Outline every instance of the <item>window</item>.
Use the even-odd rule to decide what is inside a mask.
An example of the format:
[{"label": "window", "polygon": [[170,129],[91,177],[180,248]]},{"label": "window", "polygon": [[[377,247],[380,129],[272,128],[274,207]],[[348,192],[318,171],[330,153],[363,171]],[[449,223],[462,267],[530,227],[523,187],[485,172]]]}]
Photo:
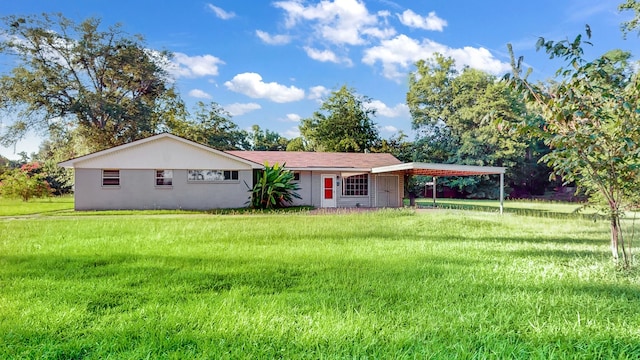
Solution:
[{"label": "window", "polygon": [[102,186],[120,186],[120,174],[119,170],[102,170]]},{"label": "window", "polygon": [[156,170],[156,175],[155,179],[156,186],[171,186],[172,184],[173,172],[172,170]]},{"label": "window", "polygon": [[368,180],[369,178],[368,174],[361,174],[359,175],[343,176],[343,195],[348,196],[368,196]]},{"label": "window", "polygon": [[227,181],[236,181],[239,179],[237,170],[188,170],[188,181],[195,182],[204,182]]}]

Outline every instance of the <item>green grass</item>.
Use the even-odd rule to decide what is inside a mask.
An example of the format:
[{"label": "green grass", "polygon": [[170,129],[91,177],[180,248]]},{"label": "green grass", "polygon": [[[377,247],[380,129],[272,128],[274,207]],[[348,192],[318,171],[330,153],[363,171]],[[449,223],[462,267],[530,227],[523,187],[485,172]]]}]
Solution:
[{"label": "green grass", "polygon": [[73,196],[64,196],[60,197],[56,197],[35,199],[26,202],[19,199],[7,199],[0,197],[0,216],[19,216],[39,214],[43,215],[73,210],[74,207]]},{"label": "green grass", "polygon": [[416,214],[406,209],[354,214],[312,215],[303,213],[236,215],[179,214],[161,215],[60,216],[0,219],[0,345],[0,358],[330,358],[532,358],[549,359],[580,358],[638,358],[640,354],[640,274],[636,271],[620,272],[611,264],[606,223],[600,222],[454,211],[429,211]]},{"label": "green grass", "polygon": [[[559,202],[539,200],[504,200],[504,212],[509,213],[528,216],[568,218],[566,217],[579,217],[591,219],[595,216],[596,212],[593,208],[587,207],[582,203]],[[453,199],[437,199],[436,206],[440,208],[450,209],[499,212],[499,200]],[[420,198],[415,200],[417,205],[423,207],[433,207],[433,199]]]}]

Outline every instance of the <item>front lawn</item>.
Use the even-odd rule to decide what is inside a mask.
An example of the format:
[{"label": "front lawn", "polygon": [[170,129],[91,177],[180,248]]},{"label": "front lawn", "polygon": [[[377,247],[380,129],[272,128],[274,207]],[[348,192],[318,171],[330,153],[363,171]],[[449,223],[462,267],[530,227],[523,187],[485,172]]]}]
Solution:
[{"label": "front lawn", "polygon": [[16,216],[33,215],[38,214],[43,215],[57,213],[67,211],[72,211],[74,207],[74,200],[72,195],[65,195],[67,196],[44,198],[36,198],[26,202],[20,199],[8,199],[0,197],[0,216]]},{"label": "front lawn", "polygon": [[639,358],[640,349],[640,275],[637,271],[618,272],[610,262],[607,222],[440,210],[415,213],[408,209],[348,214],[312,215],[305,213],[237,215],[198,214],[74,216],[0,219],[0,358],[314,358],[558,358]]}]

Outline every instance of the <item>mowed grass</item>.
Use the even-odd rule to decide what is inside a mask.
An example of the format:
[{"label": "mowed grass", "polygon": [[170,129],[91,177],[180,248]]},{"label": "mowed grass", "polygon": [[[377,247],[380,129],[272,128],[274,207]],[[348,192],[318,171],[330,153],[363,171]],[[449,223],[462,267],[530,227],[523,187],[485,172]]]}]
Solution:
[{"label": "mowed grass", "polygon": [[[504,200],[504,212],[508,213],[531,216],[548,217],[559,217],[563,218],[572,217],[579,217],[592,218],[596,212],[593,208],[587,207],[584,203],[570,202],[559,202],[540,200]],[[440,208],[449,209],[484,211],[499,212],[499,200],[454,199],[445,198],[436,200],[436,207]],[[433,207],[433,199],[420,198],[415,200],[417,205],[423,207]]]},{"label": "mowed grass", "polygon": [[312,215],[301,213],[265,215],[110,215],[0,219],[0,358],[136,358],[445,358],[468,359],[495,358],[603,358],[634,359],[640,357],[640,276],[636,271],[618,272],[610,261],[607,223],[600,222],[454,211],[429,211],[391,210],[350,214]]},{"label": "mowed grass", "polygon": [[45,215],[63,212],[69,212],[73,210],[74,206],[74,201],[73,196],[69,195],[65,195],[67,196],[44,198],[36,198],[26,202],[19,199],[8,199],[0,197],[0,216],[7,216],[40,215]]}]

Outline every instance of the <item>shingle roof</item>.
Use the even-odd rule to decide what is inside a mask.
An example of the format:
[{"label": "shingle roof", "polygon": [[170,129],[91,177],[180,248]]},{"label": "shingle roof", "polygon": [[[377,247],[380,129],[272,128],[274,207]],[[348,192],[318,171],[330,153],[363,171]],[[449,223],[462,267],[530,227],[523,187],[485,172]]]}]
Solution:
[{"label": "shingle roof", "polygon": [[370,169],[376,167],[402,164],[402,162],[390,154],[382,153],[342,153],[320,152],[297,152],[275,151],[225,151],[228,153],[235,156],[261,164],[267,162],[271,165],[277,163],[281,164],[286,163],[286,167],[292,169],[321,168]]}]

